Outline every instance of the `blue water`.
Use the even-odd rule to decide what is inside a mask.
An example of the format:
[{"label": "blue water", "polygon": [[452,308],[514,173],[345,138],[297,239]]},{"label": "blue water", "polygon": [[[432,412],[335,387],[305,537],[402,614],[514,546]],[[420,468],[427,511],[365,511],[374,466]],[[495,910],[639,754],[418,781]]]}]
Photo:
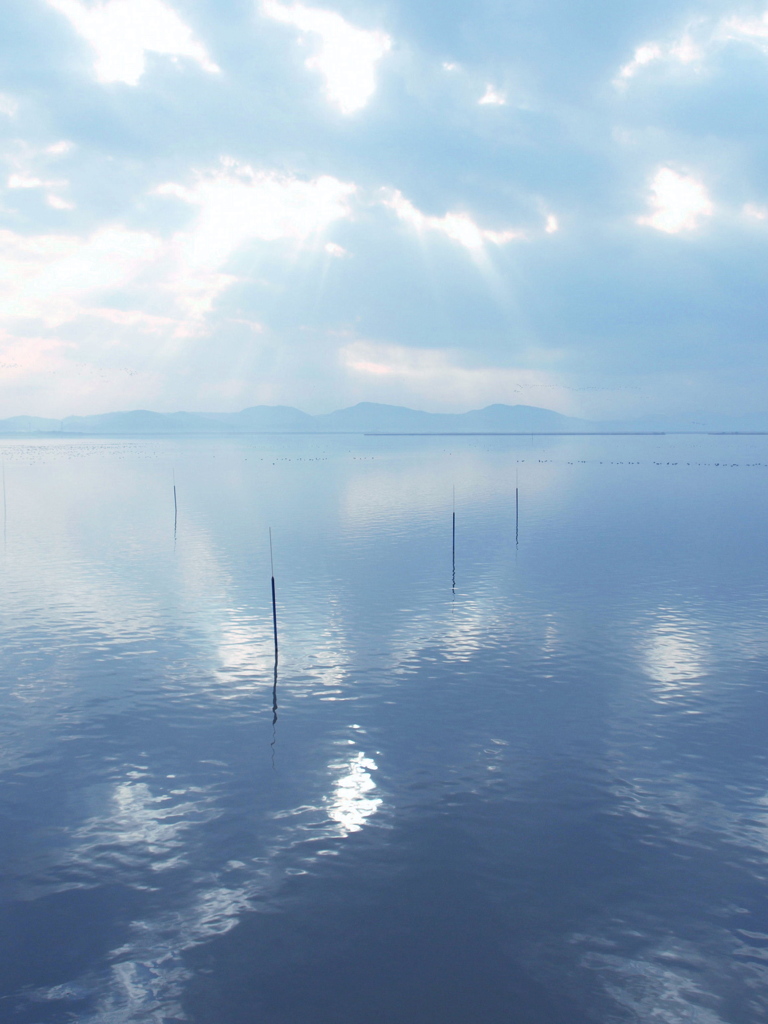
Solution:
[{"label": "blue water", "polygon": [[[219,439],[0,439],[5,478],[0,607],[0,814],[0,1020],[15,1024],[574,1024],[763,1024],[768,1002],[768,437],[494,438],[251,437]],[[268,528],[273,532],[280,649],[275,678]],[[452,559],[453,488],[456,514],[455,566]]]}]

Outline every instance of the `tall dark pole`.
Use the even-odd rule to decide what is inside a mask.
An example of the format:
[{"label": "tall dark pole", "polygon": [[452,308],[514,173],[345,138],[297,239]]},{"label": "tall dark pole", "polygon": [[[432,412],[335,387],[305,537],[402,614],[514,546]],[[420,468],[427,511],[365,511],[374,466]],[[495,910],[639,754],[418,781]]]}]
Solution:
[{"label": "tall dark pole", "polygon": [[269,532],[271,576],[271,587],[273,622],[274,654],[273,684],[272,695],[272,740],[270,745],[272,749],[272,768],[275,769],[276,724],[278,717],[277,687],[278,681],[278,644],[276,602],[276,594],[271,526]]},{"label": "tall dark pole", "polygon": [[455,492],[455,485],[453,491],[453,501],[452,524],[452,589],[455,594],[455,554],[456,532]]},{"label": "tall dark pole", "polygon": [[270,551],[271,575],[271,588],[272,600],[273,622],[274,643],[275,655],[275,664],[277,664],[278,652],[277,614],[276,613],[276,596],[273,555],[271,527],[269,529]]},{"label": "tall dark pole", "polygon": [[277,697],[278,669],[277,650],[275,650],[275,657],[273,675],[272,704],[272,711],[273,715],[272,722],[271,759],[272,769],[275,770],[276,726],[278,718],[278,701]]}]

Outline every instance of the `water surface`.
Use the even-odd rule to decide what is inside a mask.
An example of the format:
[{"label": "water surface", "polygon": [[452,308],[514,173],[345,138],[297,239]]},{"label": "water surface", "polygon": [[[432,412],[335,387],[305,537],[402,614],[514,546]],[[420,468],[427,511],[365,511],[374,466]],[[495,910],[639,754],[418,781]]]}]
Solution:
[{"label": "water surface", "polygon": [[[6,482],[1,599],[0,768],[2,772],[0,1018],[20,1024],[364,1024],[648,1024],[758,1024],[768,1012],[767,558],[768,438],[675,436],[632,438],[253,436],[218,439],[13,439],[0,442]],[[280,648],[275,676],[270,595],[269,526],[273,528]]]}]

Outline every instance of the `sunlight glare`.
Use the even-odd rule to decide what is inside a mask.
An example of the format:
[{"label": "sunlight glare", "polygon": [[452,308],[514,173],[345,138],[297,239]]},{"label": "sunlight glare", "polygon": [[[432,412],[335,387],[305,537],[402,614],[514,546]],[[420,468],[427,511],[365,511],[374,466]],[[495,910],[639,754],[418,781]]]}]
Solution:
[{"label": "sunlight glare", "polygon": [[137,85],[145,70],[147,51],[175,57],[185,57],[195,61],[206,71],[214,73],[220,70],[210,59],[205,48],[197,39],[173,8],[159,0],[105,0],[88,7],[81,0],[48,0],[49,4],[68,18],[75,30],[89,42],[96,52],[96,76],[100,82],[121,82],[133,86]]},{"label": "sunlight glare", "polygon": [[387,190],[382,203],[393,210],[400,219],[410,225],[418,232],[429,230],[439,231],[452,240],[475,252],[482,250],[486,241],[499,245],[526,238],[525,231],[510,229],[499,231],[481,228],[465,213],[448,212],[443,217],[427,216],[419,210],[397,190]]},{"label": "sunlight glare", "polygon": [[688,175],[680,174],[665,166],[659,170],[653,179],[649,204],[655,212],[637,218],[637,224],[649,226],[669,234],[674,234],[684,230],[691,230],[699,227],[699,218],[703,216],[711,216],[715,210],[703,183]]},{"label": "sunlight glare", "polygon": [[320,72],[325,79],[328,99],[346,115],[364,108],[375,91],[375,65],[391,49],[391,38],[381,31],[366,31],[351,25],[336,12],[295,4],[290,7],[275,0],[264,0],[262,10],[267,17],[294,26],[303,32],[319,35],[321,43],[319,51],[307,59],[306,66]]},{"label": "sunlight glare", "polygon": [[504,95],[493,88],[492,84],[487,84],[485,93],[478,101],[478,105],[492,105],[501,106],[506,105],[507,101]]}]

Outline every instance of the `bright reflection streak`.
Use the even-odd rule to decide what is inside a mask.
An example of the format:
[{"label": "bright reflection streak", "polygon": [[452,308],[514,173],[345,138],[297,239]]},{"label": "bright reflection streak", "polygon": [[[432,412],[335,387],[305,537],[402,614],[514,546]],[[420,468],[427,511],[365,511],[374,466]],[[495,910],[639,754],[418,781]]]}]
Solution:
[{"label": "bright reflection streak", "polygon": [[378,811],[382,803],[381,799],[367,796],[376,786],[369,772],[377,769],[376,763],[361,752],[357,752],[349,761],[333,766],[342,773],[335,785],[333,792],[326,802],[329,818],[338,823],[341,835],[345,836],[360,830],[370,817]]},{"label": "bright reflection streak", "polygon": [[[231,930],[245,913],[279,884],[282,874],[302,874],[302,869],[278,864],[295,847],[343,838],[358,831],[381,809],[382,799],[369,795],[377,787],[370,774],[378,766],[360,750],[348,758],[331,762],[328,768],[336,777],[331,792],[315,805],[305,805],[275,814],[272,819],[287,824],[274,840],[266,855],[246,864],[241,861],[230,862],[212,876],[212,884],[193,894],[187,906],[132,924],[133,935],[130,941],[110,954],[114,961],[96,1014],[82,1019],[83,1024],[164,1024],[170,1019],[185,1019],[180,1005],[184,987],[192,975],[183,962],[183,951]],[[182,846],[182,834],[190,825],[210,820],[216,813],[206,793],[185,803],[170,804],[171,795],[153,797],[146,783],[134,780],[116,785],[110,815],[94,818],[74,836],[79,842],[71,861],[78,865],[87,863],[98,871],[108,865],[98,852],[104,847],[120,860],[120,873],[141,850],[167,859],[151,863],[154,870],[184,862],[179,852],[171,863],[166,856]],[[77,983],[36,991],[35,998],[40,1001],[66,1001],[77,997]],[[140,778],[144,765],[129,774]],[[328,855],[332,848],[317,852]]]},{"label": "bright reflection streak", "polygon": [[704,673],[709,651],[701,636],[697,635],[700,631],[690,622],[675,617],[665,619],[654,626],[646,636],[643,649],[643,662],[646,672],[654,680],[657,699],[666,701],[684,695],[691,682],[699,678]]},{"label": "bright reflection streak", "polygon": [[[692,945],[671,937],[666,943],[635,958],[592,952],[583,959],[583,966],[595,970],[609,995],[637,1021],[653,1021],[659,1024],[726,1024],[723,1018],[702,1004],[713,996],[701,985],[706,978],[708,965],[703,955]],[[684,968],[691,964],[695,964],[695,974]]]},{"label": "bright reflection streak", "polygon": [[[107,867],[111,861],[119,861],[122,871],[131,864],[139,868],[149,859],[152,871],[161,871],[178,865],[182,859],[179,851],[183,844],[183,833],[194,824],[210,819],[213,812],[207,807],[208,798],[200,795],[200,791],[189,789],[153,796],[148,784],[140,781],[126,781],[115,784],[110,801],[110,810],[106,815],[94,817],[85,823],[74,835],[76,842],[75,862],[87,864],[92,871],[96,866]],[[179,796],[186,797],[194,793],[194,799],[179,801]],[[140,777],[140,772],[128,773]]]},{"label": "bright reflection streak", "polygon": [[655,679],[664,683],[672,683],[692,679],[698,676],[701,670],[700,653],[696,644],[691,638],[679,635],[658,633],[652,640],[646,655],[646,666],[649,673]]},{"label": "bright reflection streak", "polygon": [[246,693],[264,688],[273,668],[274,656],[269,644],[270,635],[268,626],[259,621],[233,619],[221,623],[216,660],[215,674],[223,685],[216,695],[224,700],[236,699]]}]

